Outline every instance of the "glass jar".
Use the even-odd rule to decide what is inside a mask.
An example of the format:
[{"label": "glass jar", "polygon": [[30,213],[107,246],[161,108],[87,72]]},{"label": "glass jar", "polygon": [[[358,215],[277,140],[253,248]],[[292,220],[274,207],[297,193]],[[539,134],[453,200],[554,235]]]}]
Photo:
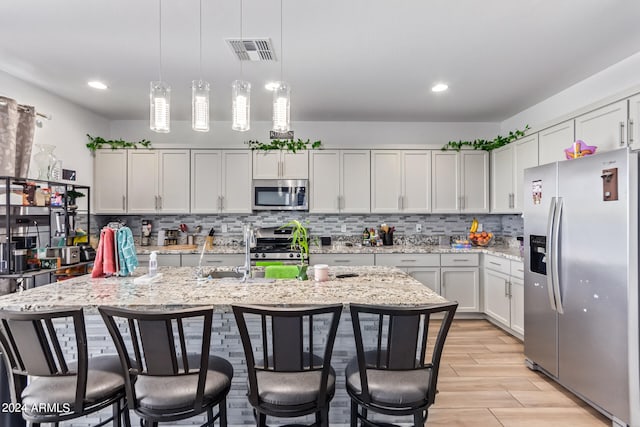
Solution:
[{"label": "glass jar", "polygon": [[57,159],[53,152],[55,151],[56,145],[44,144],[34,144],[39,151],[34,156],[35,163],[38,168],[38,175],[37,179],[45,180],[54,179],[58,180],[61,179],[61,161]]}]

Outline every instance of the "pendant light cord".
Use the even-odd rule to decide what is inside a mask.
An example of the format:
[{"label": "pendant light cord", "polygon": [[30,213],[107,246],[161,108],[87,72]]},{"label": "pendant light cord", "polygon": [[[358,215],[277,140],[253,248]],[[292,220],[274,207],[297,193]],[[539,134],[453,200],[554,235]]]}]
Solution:
[{"label": "pendant light cord", "polygon": [[[244,45],[243,38],[243,0],[240,0],[240,43]],[[243,61],[242,59],[238,62],[240,62],[240,79],[243,80]]]},{"label": "pendant light cord", "polygon": [[199,62],[200,80],[202,80],[202,0],[200,0],[199,5],[199,59],[200,57]]},{"label": "pendant light cord", "polygon": [[162,82],[162,0],[159,0],[159,81]]},{"label": "pendant light cord", "polygon": [[280,81],[282,82],[283,80],[283,71],[284,53],[284,49],[283,28],[283,0],[280,0],[280,21],[281,45],[281,71]]}]

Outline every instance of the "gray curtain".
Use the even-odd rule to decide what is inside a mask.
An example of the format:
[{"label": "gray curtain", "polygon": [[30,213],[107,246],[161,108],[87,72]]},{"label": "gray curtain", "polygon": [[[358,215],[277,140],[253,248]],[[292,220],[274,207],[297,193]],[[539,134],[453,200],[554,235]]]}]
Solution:
[{"label": "gray curtain", "polygon": [[33,141],[35,133],[36,119],[35,108],[31,106],[18,105],[16,101],[12,99],[0,96],[0,175],[5,176],[27,177],[31,156]]}]

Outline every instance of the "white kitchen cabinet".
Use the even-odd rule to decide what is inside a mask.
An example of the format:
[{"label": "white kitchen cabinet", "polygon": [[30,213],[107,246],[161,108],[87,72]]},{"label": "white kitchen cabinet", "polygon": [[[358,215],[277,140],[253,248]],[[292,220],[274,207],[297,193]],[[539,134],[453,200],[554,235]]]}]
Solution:
[{"label": "white kitchen cabinet", "polygon": [[431,211],[431,152],[427,150],[404,150],[400,151],[380,150],[372,150],[371,155],[371,212],[380,213],[427,213]]},{"label": "white kitchen cabinet", "polygon": [[524,292],[523,279],[524,273],[523,262],[515,261],[491,255],[484,255],[483,269],[484,310],[486,315],[520,338],[524,336]]},{"label": "white kitchen cabinet", "polygon": [[489,157],[486,151],[478,151],[462,150],[458,152],[448,151],[432,152],[432,213],[482,213],[489,212]]},{"label": "white kitchen cabinet", "polygon": [[[202,258],[202,267],[209,267],[213,268],[219,266],[237,266],[244,265],[245,257],[243,254],[205,254]],[[200,254],[182,254],[181,266],[196,266],[200,265]]]},{"label": "white kitchen cabinet", "polygon": [[491,152],[492,159],[491,166],[491,213],[510,213],[522,211],[523,184],[524,170],[538,165],[538,134],[527,136]]},{"label": "white kitchen cabinet", "polygon": [[628,103],[626,99],[606,106],[590,112],[575,118],[575,136],[576,140],[582,140],[588,145],[594,145],[598,147],[597,152],[608,151],[626,146],[627,142],[626,130],[628,114]]},{"label": "white kitchen cabinet", "polygon": [[310,152],[310,213],[370,213],[370,150],[320,150]]},{"label": "white kitchen cabinet", "polygon": [[631,149],[636,150],[640,149],[640,95],[636,95],[628,99],[628,108],[629,116],[628,123],[628,142]]},{"label": "white kitchen cabinet", "polygon": [[247,150],[191,150],[191,213],[251,213],[251,152]]},{"label": "white kitchen cabinet", "polygon": [[434,291],[440,293],[440,254],[375,254],[375,266],[390,266],[399,268]]},{"label": "white kitchen cabinet", "polygon": [[127,180],[127,154],[126,150],[110,150],[96,150],[94,161],[94,184],[93,199],[94,210],[96,214],[122,214],[126,213]]},{"label": "white kitchen cabinet", "polygon": [[189,212],[189,150],[128,150],[127,169],[127,181],[128,205],[127,212],[137,214],[162,213],[172,214]]},{"label": "white kitchen cabinet", "polygon": [[[157,261],[158,267],[168,266],[172,266],[177,267],[181,266],[181,254],[157,254]],[[148,267],[148,263],[150,256],[149,254],[141,254],[137,256],[139,266],[144,267]]]},{"label": "white kitchen cabinet", "polygon": [[471,312],[476,313],[481,311],[480,302],[479,258],[479,253],[451,253],[449,254],[441,254],[441,295],[451,301],[457,301],[459,304],[457,312]]},{"label": "white kitchen cabinet", "polygon": [[409,275],[435,292],[441,295],[441,273],[440,268],[436,267],[410,267],[405,270]]},{"label": "white kitchen cabinet", "polygon": [[260,150],[253,150],[253,179],[308,179],[309,175],[308,154],[308,150],[302,150],[294,153],[289,151],[279,150],[264,151]]},{"label": "white kitchen cabinet", "polygon": [[566,160],[564,149],[571,147],[575,139],[574,134],[575,120],[569,120],[543,130],[538,133],[539,143],[539,165]]},{"label": "white kitchen cabinet", "polygon": [[342,254],[310,254],[310,258],[309,265],[322,264],[326,264],[330,266],[375,266],[375,259],[374,254],[362,254],[344,253]]}]

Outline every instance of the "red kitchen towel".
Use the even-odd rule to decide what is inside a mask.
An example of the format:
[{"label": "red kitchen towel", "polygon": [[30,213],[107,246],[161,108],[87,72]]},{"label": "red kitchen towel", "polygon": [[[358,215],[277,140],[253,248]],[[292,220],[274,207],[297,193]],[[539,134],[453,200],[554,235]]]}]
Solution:
[{"label": "red kitchen towel", "polygon": [[115,262],[115,255],[114,230],[110,228],[106,227],[102,229],[92,273],[92,278],[112,275],[116,273]]}]

